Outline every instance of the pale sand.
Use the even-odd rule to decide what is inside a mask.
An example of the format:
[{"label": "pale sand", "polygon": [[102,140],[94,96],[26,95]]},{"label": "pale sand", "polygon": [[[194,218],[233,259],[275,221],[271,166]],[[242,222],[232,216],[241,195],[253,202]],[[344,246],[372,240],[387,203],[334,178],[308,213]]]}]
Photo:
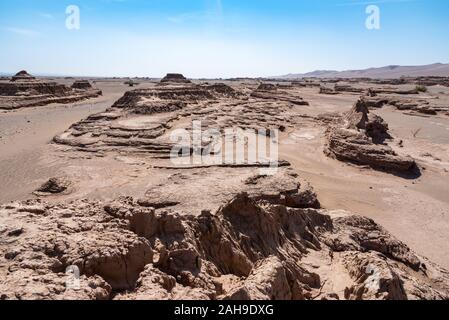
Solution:
[{"label": "pale sand", "polygon": [[[323,152],[324,129],[305,121],[304,126],[283,134],[280,158],[290,161],[294,169],[313,185],[323,206],[329,209],[345,209],[374,219],[420,254],[425,256],[449,269],[449,179],[449,121],[447,117],[419,117],[406,115],[398,111],[385,108],[376,112],[390,123],[391,130],[397,139],[405,140],[402,151],[415,157],[426,169],[418,180],[408,180],[389,174],[349,165],[326,157]],[[31,194],[39,185],[50,177],[77,172],[80,190],[65,199],[74,199],[84,197],[110,199],[122,194],[141,195],[148,185],[160,178],[151,171],[135,162],[124,159],[105,158],[97,159],[58,159],[48,144],[56,134],[63,132],[72,124],[91,114],[103,111],[130,88],[118,82],[99,82],[95,85],[104,92],[104,97],[70,106],[58,105],[20,110],[0,114],[0,203],[31,198]],[[327,112],[349,110],[359,95],[344,94],[336,96],[319,95],[316,88],[301,89],[299,91],[304,99],[310,102],[311,106],[298,106],[298,112],[311,115]],[[411,131],[422,128],[419,136],[413,137]],[[421,156],[426,151],[437,159]],[[151,84],[142,84],[139,88]]]}]

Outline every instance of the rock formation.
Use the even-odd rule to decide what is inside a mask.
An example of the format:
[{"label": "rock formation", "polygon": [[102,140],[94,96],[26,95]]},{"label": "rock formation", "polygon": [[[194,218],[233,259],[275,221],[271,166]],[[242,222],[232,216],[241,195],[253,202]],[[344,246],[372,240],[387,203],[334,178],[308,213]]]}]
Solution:
[{"label": "rock formation", "polygon": [[121,152],[142,153],[160,158],[169,157],[174,143],[169,141],[168,133],[175,122],[183,118],[188,126],[183,128],[190,130],[192,121],[200,121],[203,129],[215,129],[222,130],[235,127],[243,129],[265,129],[268,133],[272,129],[285,130],[286,127],[291,126],[297,116],[292,110],[293,105],[288,102],[280,103],[276,100],[262,99],[248,103],[248,97],[228,86],[223,84],[201,85],[189,85],[159,86],[154,88],[129,91],[110,108],[103,113],[93,115],[82,121],[73,125],[69,130],[53,138],[57,144],[71,146],[80,150],[101,153],[120,150]]},{"label": "rock formation", "polygon": [[277,86],[267,83],[261,83],[256,90],[251,93],[251,97],[253,98],[267,100],[287,102],[296,105],[308,105],[308,102],[303,100],[300,96],[293,95],[287,91],[283,90],[279,90]]},{"label": "rock formation", "polygon": [[56,178],[51,178],[35,191],[34,194],[38,196],[44,196],[58,194],[65,194],[70,193],[70,189],[72,185],[71,181],[68,178],[64,177],[54,177]]},{"label": "rock formation", "polygon": [[29,74],[27,71],[23,70],[19,72],[14,76],[11,79],[12,82],[19,81],[31,81],[36,79],[36,78]]},{"label": "rock formation", "polygon": [[182,84],[191,83],[191,81],[186,78],[181,74],[173,73],[168,73],[162,80],[161,78],[161,83],[178,83]]},{"label": "rock formation", "polygon": [[319,91],[320,94],[335,95],[340,93],[336,91],[332,88],[325,86],[321,85],[323,86],[320,86],[320,93]]},{"label": "rock formation", "polygon": [[386,105],[392,106],[400,111],[417,114],[432,115],[444,115],[449,113],[449,107],[443,102],[433,99],[429,99],[427,100],[419,97],[413,98],[406,98],[395,95],[394,96],[384,95],[377,95],[373,97],[369,97],[365,98],[366,103],[369,108],[381,108]]},{"label": "rock formation", "polygon": [[88,80],[77,80],[72,84],[71,88],[73,89],[88,90],[93,89],[92,85],[91,84]]},{"label": "rock formation", "polygon": [[[118,160],[132,163],[133,179],[146,181],[128,186],[127,177],[121,177],[120,185],[125,182],[127,196],[117,197],[123,190],[115,189],[101,200],[93,200],[88,191],[76,192],[82,187],[79,179],[52,178],[39,189],[36,195],[49,197],[1,205],[0,213],[0,299],[48,299],[127,300],[144,299],[251,300],[378,299],[449,299],[449,272],[418,255],[372,220],[349,212],[322,209],[318,196],[310,185],[281,159],[269,174],[261,170],[272,164],[266,161],[244,164],[229,163],[173,165],[171,157],[174,145],[169,135],[175,130],[191,130],[193,121],[201,121],[202,130],[214,129],[224,138],[230,138],[225,129],[265,130],[261,136],[271,137],[273,129],[294,131],[306,120],[300,114],[302,98],[287,86],[281,87],[264,84],[255,90],[253,84],[240,91],[224,84],[192,84],[168,83],[147,89],[129,91],[105,112],[89,116],[54,138],[52,147],[58,156],[74,158],[79,156],[94,162]],[[321,120],[328,125],[328,153],[338,159],[390,170],[409,171],[414,165],[413,160],[396,154],[386,143],[391,139],[388,126],[383,119],[369,112],[367,102],[362,99],[347,114],[322,116]],[[212,146],[212,141],[205,139],[200,143],[200,152]],[[186,158],[192,157],[197,150],[190,146]],[[78,280],[73,278],[73,270],[81,272]],[[306,121],[315,121],[319,118],[310,116]]]},{"label": "rock formation", "polygon": [[341,92],[358,93],[363,93],[365,90],[361,88],[357,88],[350,85],[340,84],[336,84],[334,90],[337,92]]},{"label": "rock formation", "polygon": [[[449,273],[416,254],[371,220],[344,212],[321,210],[315,201],[310,202],[310,197],[317,199],[312,191],[303,193],[302,186],[288,169],[281,169],[276,176],[263,178],[249,175],[246,183],[223,198],[212,190],[196,197],[186,197],[173,207],[156,206],[154,201],[165,201],[165,195],[151,200],[123,198],[107,203],[95,201],[80,201],[52,204],[36,200],[0,206],[1,225],[0,234],[0,273],[2,277],[0,284],[1,299],[197,299],[286,300],[341,299],[449,299]],[[66,286],[70,275],[65,271],[75,266],[81,272],[78,287]],[[206,196],[208,201],[196,206],[189,205]],[[230,176],[209,172],[218,179]]]},{"label": "rock formation", "polygon": [[325,149],[325,153],[329,156],[340,160],[362,165],[367,165],[373,168],[389,171],[404,172],[411,172],[416,170],[416,165],[413,159],[403,156],[398,155],[391,147],[383,143],[386,139],[391,138],[388,133],[388,126],[383,119],[378,116],[369,113],[367,105],[363,98],[358,101],[350,112],[337,119],[330,127],[327,133],[327,143]]},{"label": "rock formation", "polygon": [[43,106],[52,103],[70,103],[91,98],[97,97],[102,94],[100,90],[90,89],[84,88],[87,90],[75,90],[64,85],[54,82],[39,80],[36,79],[25,71],[21,71],[14,76],[9,82],[0,81],[0,109],[4,109],[8,110],[28,107]]}]

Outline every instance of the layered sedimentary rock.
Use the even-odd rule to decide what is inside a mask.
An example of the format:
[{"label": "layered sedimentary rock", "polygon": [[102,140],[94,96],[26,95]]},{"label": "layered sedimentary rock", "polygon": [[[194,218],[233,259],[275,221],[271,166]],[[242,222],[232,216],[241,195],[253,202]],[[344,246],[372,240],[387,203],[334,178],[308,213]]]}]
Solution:
[{"label": "layered sedimentary rock", "polygon": [[19,81],[26,81],[35,80],[35,77],[34,77],[27,72],[28,71],[22,70],[12,77],[11,80],[12,82]]},{"label": "layered sedimentary rock", "polygon": [[[413,251],[372,220],[349,212],[322,209],[318,196],[310,185],[290,167],[288,162],[279,159],[276,168],[267,169],[267,161],[245,165],[232,163],[175,165],[170,157],[174,144],[169,135],[176,130],[190,130],[193,121],[200,121],[202,130],[214,129],[225,137],[227,128],[264,129],[263,136],[271,136],[271,129],[296,130],[302,123],[301,106],[272,96],[290,94],[288,87],[263,85],[257,91],[267,92],[271,98],[252,97],[223,84],[175,84],[128,92],[109,109],[79,122],[54,139],[58,156],[74,158],[78,155],[92,161],[98,156],[102,165],[119,158],[131,162],[135,179],[143,178],[144,183],[128,184],[125,168],[119,184],[125,184],[127,197],[118,197],[124,189],[115,188],[111,194],[101,194],[103,200],[93,200],[77,179],[52,178],[39,188],[38,194],[46,199],[11,203],[0,207],[0,299],[199,299],[307,300],[325,299],[449,299],[449,273]],[[390,139],[388,126],[382,119],[369,112],[367,103],[362,100],[346,115],[321,117],[322,121],[329,125],[328,138],[337,141],[328,148],[348,161],[364,159],[382,167],[402,168],[400,159],[404,159],[404,171],[409,159],[397,156],[384,143]],[[348,134],[348,138],[340,139],[340,131]]]},{"label": "layered sedimentary rock", "polygon": [[[248,100],[249,97],[224,84],[217,83],[209,85],[187,85],[159,86],[149,89],[129,91],[110,108],[103,113],[93,115],[82,121],[73,125],[69,130],[54,138],[55,143],[71,146],[83,151],[98,152],[119,151],[123,153],[143,153],[160,158],[169,157],[174,144],[170,139],[170,133],[173,128],[191,130],[192,122],[199,122],[203,130],[212,129],[222,131],[228,128],[236,128],[257,130],[264,129],[269,133],[271,129],[278,129],[282,131],[293,124],[298,115],[293,109],[295,104],[274,98]],[[294,97],[299,101],[301,97]]]},{"label": "layered sedimentary rock", "polygon": [[325,86],[321,85],[320,88],[320,94],[334,95],[339,94],[339,92],[334,90],[335,89]]},{"label": "layered sedimentary rock", "polygon": [[21,71],[8,82],[0,82],[0,109],[5,109],[7,110],[28,107],[43,106],[52,103],[69,103],[91,98],[98,97],[102,91],[91,88],[84,88],[84,90],[75,90],[64,85],[54,82],[39,80],[36,79],[25,71]]},{"label": "layered sedimentary rock", "polygon": [[336,159],[362,165],[367,165],[373,168],[390,171],[403,172],[411,172],[416,170],[416,165],[413,159],[409,157],[399,155],[390,147],[385,142],[385,140],[391,138],[388,133],[388,126],[383,119],[369,112],[368,107],[363,98],[358,101],[350,112],[340,117],[329,127],[327,134],[327,142],[325,148],[325,152],[328,156],[335,157]]},{"label": "layered sedimentary rock", "polygon": [[256,90],[251,93],[251,97],[259,99],[279,101],[287,102],[292,104],[299,105],[308,105],[308,102],[303,100],[301,97],[294,95],[287,91],[278,89],[278,87],[272,84],[262,83]]},{"label": "layered sedimentary rock", "polygon": [[[0,206],[1,228],[0,285],[1,299],[227,299],[252,300],[373,299],[449,299],[449,273],[419,256],[370,219],[339,211],[321,210],[315,194],[288,169],[280,169],[275,176],[262,176],[241,168],[239,183],[220,193],[206,188],[199,194],[182,197],[183,191],[178,189],[179,198],[177,203],[167,203],[166,192],[158,196],[149,190],[147,199],[121,198],[111,202],[87,201],[76,201],[69,203],[48,203],[34,200]],[[233,180],[222,172],[209,171],[203,174],[206,179],[216,177],[225,187]],[[79,270],[80,276],[75,287],[71,281],[74,276],[66,270]],[[185,184],[196,180],[193,172],[183,178]],[[175,180],[166,185],[178,186]],[[191,206],[197,199],[199,204]]]},{"label": "layered sedimentary rock", "polygon": [[71,88],[73,89],[88,90],[93,89],[92,85],[91,84],[88,80],[77,80],[72,84]]},{"label": "layered sedimentary rock", "polygon": [[414,99],[412,98],[406,98],[398,96],[376,95],[376,96],[367,98],[365,99],[367,104],[368,104],[369,108],[381,108],[386,105],[392,106],[398,110],[401,111],[418,114],[433,115],[445,115],[449,114],[449,106],[443,102],[433,99],[428,99],[428,100],[418,97]]},{"label": "layered sedimentary rock", "polygon": [[419,94],[419,90],[416,88],[407,90],[403,90],[395,88],[371,88],[372,93],[377,94],[388,94],[407,95],[412,95]]},{"label": "layered sedimentary rock", "polygon": [[161,83],[178,83],[182,84],[191,83],[191,81],[186,78],[181,74],[173,73],[168,73],[162,80],[161,78]]},{"label": "layered sedimentary rock", "polygon": [[359,93],[363,93],[365,90],[366,89],[354,87],[350,85],[340,84],[336,84],[334,90],[337,92],[342,92]]}]

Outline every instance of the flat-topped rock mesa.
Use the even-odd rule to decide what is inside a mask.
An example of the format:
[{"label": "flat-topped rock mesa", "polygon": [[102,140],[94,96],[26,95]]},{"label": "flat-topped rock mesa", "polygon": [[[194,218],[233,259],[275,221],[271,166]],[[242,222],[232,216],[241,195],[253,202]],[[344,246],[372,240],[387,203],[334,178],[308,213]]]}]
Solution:
[{"label": "flat-topped rock mesa", "polygon": [[449,87],[449,77],[429,76],[421,76],[417,77],[402,77],[398,79],[369,79],[368,82],[378,84],[396,85],[413,84],[427,86],[437,86],[437,85]]},{"label": "flat-topped rock mesa", "polygon": [[359,94],[364,92],[365,90],[366,89],[354,87],[350,85],[344,84],[336,84],[334,88],[335,91],[340,93],[343,92],[355,93]]},{"label": "flat-topped rock mesa", "polygon": [[169,73],[159,82],[164,83],[182,83],[186,84],[187,83],[191,83],[191,81],[186,78],[181,74],[175,73]]},{"label": "flat-topped rock mesa", "polygon": [[27,71],[23,70],[22,70],[12,77],[11,80],[12,82],[21,81],[31,81],[36,80],[36,78],[28,73]]},{"label": "flat-topped rock mesa", "polygon": [[[25,71],[21,71],[14,76],[9,82],[0,82],[0,109],[4,109],[8,110],[26,107],[44,106],[51,103],[70,103],[96,97],[102,94],[102,92],[91,87],[89,89],[83,82],[84,89],[80,90],[68,87],[64,85],[51,81],[46,81],[37,79],[29,74]],[[76,87],[81,84],[75,84]]]},{"label": "flat-topped rock mesa", "polygon": [[43,95],[47,94],[50,95],[66,95],[71,89],[62,84],[58,84],[55,82],[37,80],[36,78],[25,71],[20,71],[8,82],[0,82],[0,95],[3,96],[29,96],[42,94]]},{"label": "flat-topped rock mesa", "polygon": [[321,84],[319,93],[321,94],[330,95],[336,95],[341,93],[337,91],[333,88],[325,85],[322,85]]},{"label": "flat-topped rock mesa", "polygon": [[141,153],[160,158],[169,158],[173,144],[168,137],[173,127],[190,131],[193,121],[200,122],[203,130],[211,129],[218,130],[223,134],[226,129],[235,128],[257,130],[264,129],[269,136],[273,129],[284,130],[288,127],[293,127],[298,117],[294,104],[274,99],[248,99],[248,96],[222,83],[207,85],[199,85],[191,84],[172,86],[158,86],[148,89],[140,89],[127,92],[110,108],[103,113],[93,115],[73,125],[70,129],[54,138],[54,143],[73,147],[77,150],[92,152],[102,152]]},{"label": "flat-topped rock mesa", "polygon": [[93,87],[91,83],[87,80],[77,80],[72,84],[71,88],[73,89],[88,90],[93,89]]},{"label": "flat-topped rock mesa", "polygon": [[251,97],[253,98],[266,100],[281,101],[290,103],[296,105],[309,105],[309,103],[303,100],[300,96],[293,94],[287,90],[282,90],[277,86],[273,84],[267,83],[263,83],[258,86],[258,88],[251,93]]},{"label": "flat-topped rock mesa", "polygon": [[202,108],[225,101],[229,101],[242,95],[224,84],[202,85],[187,84],[182,86],[166,86],[128,91],[108,109],[103,113],[93,115],[75,124],[66,132],[54,138],[55,143],[73,146],[94,152],[120,149],[124,152],[143,152],[169,155],[172,146],[164,141],[157,140],[171,128],[171,124],[181,118],[189,118],[194,113],[201,112]]},{"label": "flat-topped rock mesa", "polygon": [[277,85],[269,83],[262,83],[258,86],[257,91],[277,91],[278,87]]},{"label": "flat-topped rock mesa", "polygon": [[[449,272],[418,255],[372,220],[342,211],[322,210],[312,189],[287,168],[281,169],[273,176],[263,176],[250,169],[222,169],[191,171],[182,174],[166,175],[162,185],[148,191],[148,197],[137,199],[125,197],[105,202],[89,200],[52,203],[36,200],[11,203],[0,207],[3,241],[0,241],[0,272],[3,276],[0,287],[3,300],[15,299],[160,300],[317,300],[365,300],[449,299]],[[80,272],[79,289],[67,287],[66,268],[75,266]],[[189,187],[180,188],[180,183]]]},{"label": "flat-topped rock mesa", "polygon": [[409,157],[399,155],[389,146],[384,142],[388,139],[392,139],[388,132],[388,125],[382,118],[369,112],[368,107],[363,97],[355,105],[351,111],[343,115],[332,124],[328,130],[327,135],[327,142],[325,148],[325,153],[329,156],[339,160],[353,163],[361,165],[367,165],[375,169],[413,174],[418,170],[415,161]]},{"label": "flat-topped rock mesa", "polygon": [[407,113],[429,115],[444,115],[449,116],[449,106],[445,102],[438,99],[426,99],[420,96],[412,97],[402,97],[398,95],[385,95],[387,94],[379,95],[377,93],[373,96],[369,97],[365,97],[366,104],[372,109],[381,108],[387,105],[392,106],[398,110]]}]

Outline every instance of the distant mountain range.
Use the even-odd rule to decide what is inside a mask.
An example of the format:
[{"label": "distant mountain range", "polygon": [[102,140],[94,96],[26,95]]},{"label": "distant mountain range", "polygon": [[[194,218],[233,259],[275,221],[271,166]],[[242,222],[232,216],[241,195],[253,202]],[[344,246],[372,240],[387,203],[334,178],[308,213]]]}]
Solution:
[{"label": "distant mountain range", "polygon": [[302,74],[292,74],[276,77],[274,78],[283,79],[294,79],[311,77],[322,78],[375,78],[379,79],[394,78],[399,78],[405,76],[415,77],[420,76],[438,76],[449,77],[449,64],[436,63],[434,64],[419,66],[402,66],[394,65],[377,68],[372,68],[361,70],[349,70],[345,71],[325,70],[319,70]]}]

